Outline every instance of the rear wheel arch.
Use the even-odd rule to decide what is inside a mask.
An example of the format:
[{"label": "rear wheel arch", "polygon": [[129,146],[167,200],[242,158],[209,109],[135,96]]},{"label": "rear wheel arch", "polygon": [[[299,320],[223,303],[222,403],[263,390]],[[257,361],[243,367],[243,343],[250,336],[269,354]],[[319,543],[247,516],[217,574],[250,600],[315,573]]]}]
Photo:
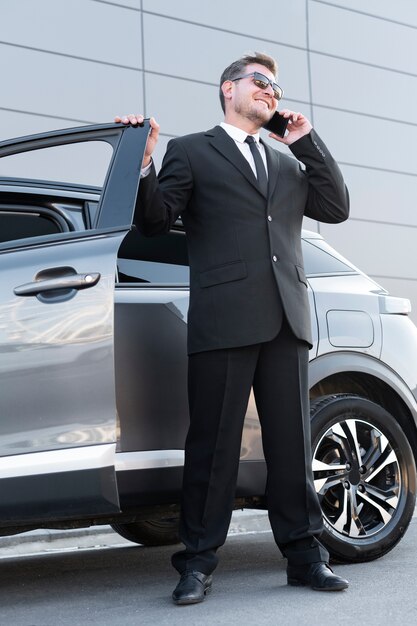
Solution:
[{"label": "rear wheel arch", "polygon": [[313,402],[318,398],[328,395],[343,393],[356,394],[368,399],[383,407],[395,417],[407,437],[413,452],[415,461],[417,466],[417,403],[410,391],[399,377],[382,363],[374,358],[357,353],[336,353],[332,355],[326,355],[310,362],[309,374],[310,384],[310,401]]}]

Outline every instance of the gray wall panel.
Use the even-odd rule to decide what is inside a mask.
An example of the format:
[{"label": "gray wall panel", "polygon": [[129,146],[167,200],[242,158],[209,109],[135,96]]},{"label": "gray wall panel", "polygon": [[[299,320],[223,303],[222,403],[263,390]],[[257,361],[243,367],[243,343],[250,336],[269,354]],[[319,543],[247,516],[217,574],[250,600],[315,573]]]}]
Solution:
[{"label": "gray wall panel", "polygon": [[191,81],[150,74],[145,74],[147,101],[147,115],[155,117],[160,125],[163,132],[174,135],[180,135],[209,129],[222,120],[223,116],[219,99],[217,87],[203,84],[197,84]]},{"label": "gray wall panel", "polygon": [[[394,2],[391,0],[375,0],[371,1],[357,0],[326,0],[326,4],[333,4],[337,6],[342,6],[348,9],[377,16],[395,21],[417,26],[417,22],[416,5],[414,0],[397,0]],[[310,0],[311,4],[317,0]]]},{"label": "gray wall panel", "polygon": [[[141,44],[140,13],[126,10],[122,8],[89,0],[73,0],[64,4],[55,0],[21,0],[8,3],[7,16],[2,10],[2,18],[0,22],[0,41],[34,47],[51,51],[131,66],[142,67]],[[115,30],[118,23],[123,30],[122,38]],[[111,45],[112,41],[117,41],[117,45]]]},{"label": "gray wall panel", "polygon": [[0,141],[19,136],[37,133],[46,132],[50,130],[78,126],[81,124],[71,120],[57,119],[45,116],[32,115],[28,113],[18,113],[11,111],[0,111]]},{"label": "gray wall panel", "polygon": [[250,36],[305,47],[306,43],[306,15],[305,0],[293,0],[285,5],[285,16],[283,18],[282,3],[272,0],[262,0],[262,10],[257,10],[257,6],[250,2],[239,0],[212,0],[208,2],[197,2],[193,0],[144,0],[143,5],[144,11],[150,11],[240,33]]},{"label": "gray wall panel", "polygon": [[415,158],[415,147],[417,140],[417,126],[412,126],[396,122],[391,122],[333,110],[319,107],[313,107],[315,126],[318,132],[329,145],[333,155],[339,161],[402,172],[417,174],[417,162]]},{"label": "gray wall panel", "polygon": [[369,274],[389,277],[416,278],[417,258],[417,228],[376,223],[372,224],[370,228],[366,228],[363,222],[353,220],[349,220],[343,224],[335,225],[320,224],[320,232],[332,246],[348,258],[363,271]]},{"label": "gray wall panel", "polygon": [[312,85],[312,97],[314,103],[346,109],[375,116],[395,119],[399,118],[417,124],[417,107],[410,106],[411,102],[417,102],[417,77],[397,73],[326,56],[312,53],[310,57],[311,61]]},{"label": "gray wall panel", "polygon": [[[309,20],[310,46],[312,50],[316,50],[360,61],[416,74],[417,41],[416,30],[412,28],[384,20],[372,18],[362,14],[315,2],[309,2]],[[402,45],[393,45],[396,41]]]},{"label": "gray wall panel", "polygon": [[[118,111],[129,111],[133,108],[143,107],[142,88],[142,75],[140,71],[129,70],[75,59],[0,45],[0,54],[7,55],[8,62],[2,67],[2,107],[35,112],[46,115],[56,115],[84,120],[87,122],[110,121]],[[19,80],[16,80],[16,67],[19,67]]]},{"label": "gray wall panel", "polygon": [[[342,165],[342,170],[350,194],[351,206],[351,217],[369,220],[417,226],[417,176],[411,176],[379,171],[372,169]],[[372,233],[372,224],[364,225]]]},{"label": "gray wall panel", "polygon": [[[109,3],[114,4],[120,5],[122,8],[126,8],[135,9],[139,11],[141,7],[141,0],[109,0]],[[92,2],[101,3],[101,0],[91,0]],[[104,0],[104,3],[106,3],[106,0]]]},{"label": "gray wall panel", "polygon": [[[227,65],[246,52],[265,49],[265,45],[253,38],[225,33],[164,18],[144,14],[145,34],[144,38],[146,70],[212,83],[217,85],[222,72]],[[309,101],[307,65],[307,52],[278,45],[268,44],[267,51],[277,59],[281,69],[279,81],[289,98]],[[176,41],[167,54],[166,48],[161,45],[161,41]],[[156,38],[153,33],[159,33]]]}]

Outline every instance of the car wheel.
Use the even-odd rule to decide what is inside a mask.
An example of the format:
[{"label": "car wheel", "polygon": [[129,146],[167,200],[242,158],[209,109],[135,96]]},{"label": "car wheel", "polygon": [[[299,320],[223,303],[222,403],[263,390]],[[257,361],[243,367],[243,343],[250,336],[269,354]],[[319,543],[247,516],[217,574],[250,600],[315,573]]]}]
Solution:
[{"label": "car wheel", "polygon": [[320,540],[328,549],[332,558],[342,562],[361,562],[375,559],[385,554],[395,546],[405,533],[414,512],[416,487],[416,471],[413,454],[405,434],[393,416],[378,404],[359,396],[348,394],[337,394],[321,398],[311,403],[311,419],[314,485],[319,497],[324,519],[324,530]]},{"label": "car wheel", "polygon": [[113,530],[127,540],[146,546],[154,546],[171,545],[179,543],[179,516],[171,516],[173,517],[155,520],[146,520],[123,524],[111,524]]}]

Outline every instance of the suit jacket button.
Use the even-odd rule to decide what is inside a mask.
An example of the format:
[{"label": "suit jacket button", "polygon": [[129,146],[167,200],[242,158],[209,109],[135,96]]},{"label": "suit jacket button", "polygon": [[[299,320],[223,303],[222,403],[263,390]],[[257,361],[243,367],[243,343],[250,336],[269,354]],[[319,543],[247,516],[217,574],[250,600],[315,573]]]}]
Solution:
[{"label": "suit jacket button", "polygon": [[267,218],[270,223],[272,220],[271,214],[270,216],[269,214]]},{"label": "suit jacket button", "polygon": [[278,259],[276,255],[275,256],[274,254],[272,258],[273,262],[277,262]]}]

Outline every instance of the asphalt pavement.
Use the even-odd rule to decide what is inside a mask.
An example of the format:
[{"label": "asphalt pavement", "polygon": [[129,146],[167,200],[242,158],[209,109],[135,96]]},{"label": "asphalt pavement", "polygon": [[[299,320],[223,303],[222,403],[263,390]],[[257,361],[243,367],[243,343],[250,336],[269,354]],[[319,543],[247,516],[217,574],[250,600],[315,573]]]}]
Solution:
[{"label": "asphalt pavement", "polygon": [[266,517],[247,512],[235,514],[228,539],[221,551],[221,560],[215,574],[212,592],[202,604],[182,607],[174,606],[169,598],[177,578],[168,561],[173,547],[146,548],[129,543],[105,527],[100,533],[88,531],[78,535],[73,531],[59,534],[52,532],[48,540],[30,532],[33,541],[20,541],[19,545],[4,545],[0,539],[1,572],[0,599],[0,626],[81,626],[88,625],[113,626],[154,625],[161,626],[220,626],[234,624],[302,626],[341,626],[362,623],[372,626],[386,623],[392,626],[414,623],[417,610],[416,577],[417,571],[417,517],[413,519],[405,536],[395,549],[383,558],[366,564],[336,566],[337,573],[349,579],[351,584],[347,592],[323,593],[287,586],[285,570],[286,564],[275,547]]}]

